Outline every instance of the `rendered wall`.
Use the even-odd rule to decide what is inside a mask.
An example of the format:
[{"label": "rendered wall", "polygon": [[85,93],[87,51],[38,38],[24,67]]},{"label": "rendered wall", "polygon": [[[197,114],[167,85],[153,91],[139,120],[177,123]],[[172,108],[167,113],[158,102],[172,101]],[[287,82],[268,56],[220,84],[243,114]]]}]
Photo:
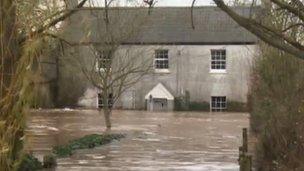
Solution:
[{"label": "rendered wall", "polygon": [[[161,83],[176,97],[183,95],[186,90],[190,92],[190,101],[201,102],[210,102],[210,96],[227,96],[228,100],[246,103],[250,80],[250,76],[251,64],[257,51],[256,45],[174,45],[170,46],[138,45],[132,46],[123,46],[122,48],[134,49],[134,53],[140,51],[141,58],[150,58],[153,62],[154,58],[154,50],[159,49],[169,49],[169,73],[161,73],[154,72],[146,76],[126,93],[126,96],[133,95],[134,102],[126,101],[131,99],[124,96],[117,102],[116,107],[130,106],[139,109],[145,109],[146,105],[144,97],[156,84]],[[97,96],[94,97],[94,91],[98,92],[81,73],[81,71],[73,70],[69,69],[72,64],[67,61],[61,69],[60,86],[60,95],[62,102],[69,106],[79,105],[83,106],[90,107],[97,101]],[[227,65],[226,73],[210,73],[211,49],[226,49]],[[92,55],[87,46],[81,46],[73,50],[78,58],[85,59],[82,64],[88,65]],[[83,103],[83,99],[87,99],[88,103]]]}]

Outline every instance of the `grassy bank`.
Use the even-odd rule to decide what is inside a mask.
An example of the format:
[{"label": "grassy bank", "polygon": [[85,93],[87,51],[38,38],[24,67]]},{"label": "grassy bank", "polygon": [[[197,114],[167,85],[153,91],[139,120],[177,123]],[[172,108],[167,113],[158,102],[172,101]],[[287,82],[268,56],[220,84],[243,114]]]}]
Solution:
[{"label": "grassy bank", "polygon": [[56,158],[68,157],[72,155],[75,151],[75,150],[84,149],[88,149],[108,144],[112,142],[112,141],[119,140],[125,137],[125,135],[121,134],[103,134],[105,135],[91,134],[93,135],[88,135],[81,138],[70,141],[68,144],[59,146],[55,146],[53,149],[53,154],[45,156],[44,155],[43,162],[44,163],[41,162],[31,154],[27,154],[24,156],[19,168],[18,171],[37,171],[46,168],[51,168],[56,166]]},{"label": "grassy bank", "polygon": [[120,134],[103,134],[105,135],[91,134],[93,135],[88,135],[83,137],[79,139],[74,140],[69,143],[65,145],[59,146],[55,146],[53,149],[53,153],[58,157],[68,157],[72,155],[75,150],[83,149],[87,149],[96,147],[111,143],[112,141],[117,140],[118,140],[125,137],[124,135]]}]

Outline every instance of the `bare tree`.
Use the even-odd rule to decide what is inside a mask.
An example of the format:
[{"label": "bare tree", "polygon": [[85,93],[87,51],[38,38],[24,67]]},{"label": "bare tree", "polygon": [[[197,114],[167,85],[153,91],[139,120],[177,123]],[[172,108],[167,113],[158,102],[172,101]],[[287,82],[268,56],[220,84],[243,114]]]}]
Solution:
[{"label": "bare tree", "polygon": [[76,63],[76,67],[81,70],[87,79],[94,87],[98,89],[100,101],[102,101],[100,108],[103,112],[106,126],[109,130],[111,127],[111,122],[110,118],[112,110],[112,107],[126,90],[133,86],[145,76],[150,73],[153,66],[153,61],[149,56],[153,55],[149,53],[149,49],[145,48],[135,48],[127,42],[141,30],[141,26],[148,20],[148,13],[149,9],[145,8],[124,8],[111,6],[112,1],[104,0],[104,7],[97,9],[91,8],[89,17],[93,21],[87,26],[90,31],[89,40],[88,44],[84,45],[87,48],[90,59],[80,56],[75,58],[76,54],[72,54],[70,61],[74,60],[73,65]]}]

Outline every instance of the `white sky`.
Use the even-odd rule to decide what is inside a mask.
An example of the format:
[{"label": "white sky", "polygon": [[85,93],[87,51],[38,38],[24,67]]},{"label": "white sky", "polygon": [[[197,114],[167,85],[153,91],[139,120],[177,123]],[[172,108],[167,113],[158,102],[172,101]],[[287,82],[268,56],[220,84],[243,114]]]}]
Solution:
[{"label": "white sky", "polygon": [[[192,0],[156,0],[157,2],[155,6],[191,6]],[[128,6],[131,4],[140,4],[144,1],[142,0],[117,0],[113,2],[115,2],[119,4],[119,6],[124,6],[128,4]],[[211,5],[213,4],[213,0],[195,0],[197,1],[196,4],[197,6],[202,5]],[[92,2],[94,5],[95,6],[102,6],[104,2],[104,0],[91,0],[88,2]]]},{"label": "white sky", "polygon": [[[156,2],[157,2],[155,6],[191,6],[192,2],[192,0],[156,0]],[[114,6],[135,6],[133,5],[137,6],[141,4],[142,4],[143,0],[116,0],[113,2],[117,4]],[[196,6],[209,5],[214,5],[214,4],[213,0],[196,0]],[[104,2],[104,0],[90,0],[88,1],[92,3],[95,4],[91,6],[103,6]],[[250,4],[251,2],[251,0],[242,0],[240,1],[246,2]],[[236,0],[224,0],[227,2],[233,2]],[[79,1],[81,0],[77,0]]]},{"label": "white sky", "polygon": [[[157,4],[155,5],[158,6],[191,6],[192,0],[158,0]],[[209,5],[213,4],[213,1],[211,0],[196,0],[196,5]]]}]

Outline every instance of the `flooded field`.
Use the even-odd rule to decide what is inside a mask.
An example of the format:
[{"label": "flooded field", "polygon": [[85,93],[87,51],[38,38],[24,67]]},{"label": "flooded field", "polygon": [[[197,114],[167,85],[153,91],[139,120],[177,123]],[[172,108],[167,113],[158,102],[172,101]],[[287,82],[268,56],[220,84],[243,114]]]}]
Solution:
[{"label": "flooded field", "polygon": [[[128,137],[119,141],[98,148],[78,151],[70,158],[66,158],[58,159],[57,171],[114,171],[118,170],[127,171],[157,171],[178,170],[215,171],[234,171],[239,170],[237,163],[238,153],[238,148],[241,143],[242,127],[248,127],[249,121],[247,114],[237,113],[217,113],[187,112],[157,113],[151,113],[144,111],[114,111],[112,117],[114,133],[125,133]],[[104,130],[104,125],[103,116],[95,110],[42,110],[33,112],[28,122],[28,142],[26,146],[27,149],[33,151],[36,156],[41,156],[50,152],[52,146],[66,143],[70,140],[94,133],[102,133]]]}]

